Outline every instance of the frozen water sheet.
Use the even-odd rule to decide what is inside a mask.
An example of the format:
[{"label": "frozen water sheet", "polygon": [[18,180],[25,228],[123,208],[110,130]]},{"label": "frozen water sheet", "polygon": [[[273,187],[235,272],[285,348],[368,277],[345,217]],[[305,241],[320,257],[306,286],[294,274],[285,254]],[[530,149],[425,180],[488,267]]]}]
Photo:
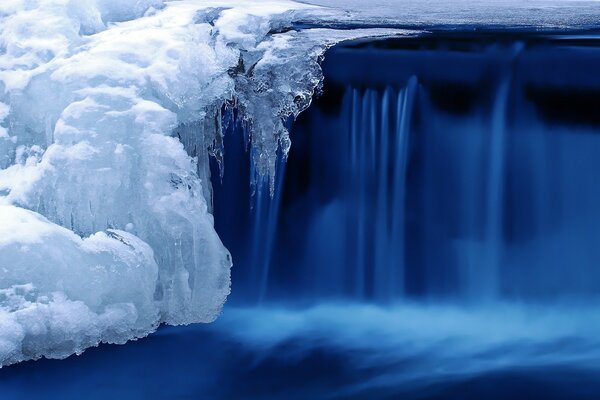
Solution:
[{"label": "frozen water sheet", "polygon": [[283,121],[305,109],[322,78],[318,62],[327,47],[343,39],[398,33],[390,30],[335,31],[324,29],[297,31],[288,29],[296,19],[319,21],[333,12],[288,1],[124,1],[18,0],[0,3],[0,231],[0,366],[38,357],[65,357],[103,341],[120,343],[150,333],[159,323],[180,324],[214,321],[229,294],[231,258],[213,228],[207,153],[220,154],[220,112],[225,105],[238,107],[249,132],[257,177],[273,177],[276,153],[289,149],[290,141]]}]

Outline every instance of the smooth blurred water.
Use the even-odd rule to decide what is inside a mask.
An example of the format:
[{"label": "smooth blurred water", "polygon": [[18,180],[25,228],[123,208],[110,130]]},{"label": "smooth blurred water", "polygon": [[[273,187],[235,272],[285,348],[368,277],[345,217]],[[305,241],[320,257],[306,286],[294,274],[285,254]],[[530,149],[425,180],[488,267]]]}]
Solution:
[{"label": "smooth blurred water", "polygon": [[239,308],[227,307],[220,319],[213,324],[184,327],[166,327],[148,338],[122,346],[102,346],[66,360],[44,360],[19,364],[0,371],[0,392],[3,399],[107,399],[398,399],[597,399],[600,395],[600,333],[597,306],[592,304],[554,308],[506,304],[482,307],[447,305],[399,304],[385,307],[346,302],[324,304],[307,308],[279,305]]},{"label": "smooth blurred water", "polygon": [[[546,35],[486,34],[475,35],[446,33],[418,38],[341,45],[328,52],[324,65],[326,79],[324,95],[294,124],[293,147],[285,167],[281,171],[273,200],[264,188],[253,200],[258,205],[251,210],[249,190],[238,182],[248,181],[240,135],[230,132],[226,137],[226,174],[222,184],[215,184],[215,226],[236,260],[233,298],[251,302],[257,299],[316,302],[330,298],[385,302],[409,299],[474,302],[511,300],[551,301],[562,298],[594,298],[600,293],[600,156],[600,74],[600,50],[597,39]],[[269,254],[257,260],[256,249]]]}]

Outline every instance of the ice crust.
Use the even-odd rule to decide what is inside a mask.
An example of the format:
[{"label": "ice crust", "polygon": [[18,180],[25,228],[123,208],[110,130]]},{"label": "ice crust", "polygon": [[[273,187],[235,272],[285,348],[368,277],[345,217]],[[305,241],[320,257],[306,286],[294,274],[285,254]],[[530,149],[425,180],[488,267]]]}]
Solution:
[{"label": "ice crust", "polygon": [[153,298],[158,271],[151,247],[133,235],[119,230],[107,230],[83,239],[71,231],[52,223],[36,213],[16,206],[0,206],[0,289],[0,360],[5,364],[46,355],[64,357],[101,342],[122,343],[131,338],[143,335],[159,323],[159,314]]},{"label": "ice crust", "polygon": [[253,159],[259,179],[273,178],[277,152],[285,154],[291,143],[283,122],[305,109],[322,78],[318,62],[326,48],[342,40],[374,35],[389,35],[403,32],[373,29],[341,31],[327,29],[289,30],[294,21],[330,19],[333,12],[288,1],[38,0],[11,0],[0,3],[0,366],[38,357],[62,358],[102,342],[119,343],[151,333],[160,323],[181,324],[212,321],[217,317],[230,291],[231,258],[213,228],[208,154],[221,157],[221,113],[224,108],[237,107],[250,136]]}]

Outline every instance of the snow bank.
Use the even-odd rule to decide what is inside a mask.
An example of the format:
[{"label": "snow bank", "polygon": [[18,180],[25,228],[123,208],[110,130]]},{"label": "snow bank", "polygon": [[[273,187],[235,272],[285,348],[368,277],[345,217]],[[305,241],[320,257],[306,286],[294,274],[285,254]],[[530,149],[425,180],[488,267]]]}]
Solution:
[{"label": "snow bank", "polygon": [[101,342],[122,343],[131,338],[145,335],[158,324],[159,314],[153,298],[158,270],[151,248],[137,237],[126,232],[113,230],[98,233],[83,239],[69,230],[52,223],[35,212],[12,206],[0,206],[0,309],[0,363],[5,364],[41,356],[64,357]]},{"label": "snow bank", "polygon": [[159,323],[180,324],[214,321],[230,292],[231,257],[212,227],[208,153],[219,154],[221,109],[226,105],[238,107],[250,132],[253,158],[259,177],[273,177],[276,152],[287,152],[290,141],[282,121],[304,110],[322,79],[318,61],[327,47],[341,40],[369,35],[390,35],[390,30],[363,30],[340,32],[324,29],[303,31],[289,30],[294,21],[332,16],[330,12],[288,1],[218,1],[14,0],[0,4],[0,257],[0,366],[41,356],[64,357],[102,341],[119,343],[151,332]]}]

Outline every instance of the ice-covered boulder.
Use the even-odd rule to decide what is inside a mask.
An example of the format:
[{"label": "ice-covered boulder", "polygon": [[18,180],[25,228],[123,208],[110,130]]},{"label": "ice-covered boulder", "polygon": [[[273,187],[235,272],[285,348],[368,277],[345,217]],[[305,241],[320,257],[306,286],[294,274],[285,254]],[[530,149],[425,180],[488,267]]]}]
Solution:
[{"label": "ice-covered boulder", "polygon": [[159,321],[159,314],[154,297],[158,268],[151,248],[137,237],[126,232],[114,230],[99,232],[84,239],[67,229],[52,223],[37,213],[13,206],[0,206],[0,319],[0,365],[42,356],[62,357],[79,352],[100,342],[122,343],[129,339],[146,335],[154,329]]},{"label": "ice-covered boulder", "polygon": [[363,36],[392,34],[390,30],[337,31],[329,29],[295,30],[294,21],[331,17],[331,11],[283,0],[264,1],[56,0],[13,0],[0,3],[0,231],[0,366],[41,356],[64,357],[102,341],[120,342],[149,333],[160,323],[181,324],[212,321],[218,315],[230,290],[231,258],[213,228],[208,153],[219,154],[221,109],[236,106],[250,134],[254,162],[260,177],[273,177],[276,152],[288,152],[290,139],[282,121],[304,110],[322,79],[318,62],[327,48],[338,41]]}]

